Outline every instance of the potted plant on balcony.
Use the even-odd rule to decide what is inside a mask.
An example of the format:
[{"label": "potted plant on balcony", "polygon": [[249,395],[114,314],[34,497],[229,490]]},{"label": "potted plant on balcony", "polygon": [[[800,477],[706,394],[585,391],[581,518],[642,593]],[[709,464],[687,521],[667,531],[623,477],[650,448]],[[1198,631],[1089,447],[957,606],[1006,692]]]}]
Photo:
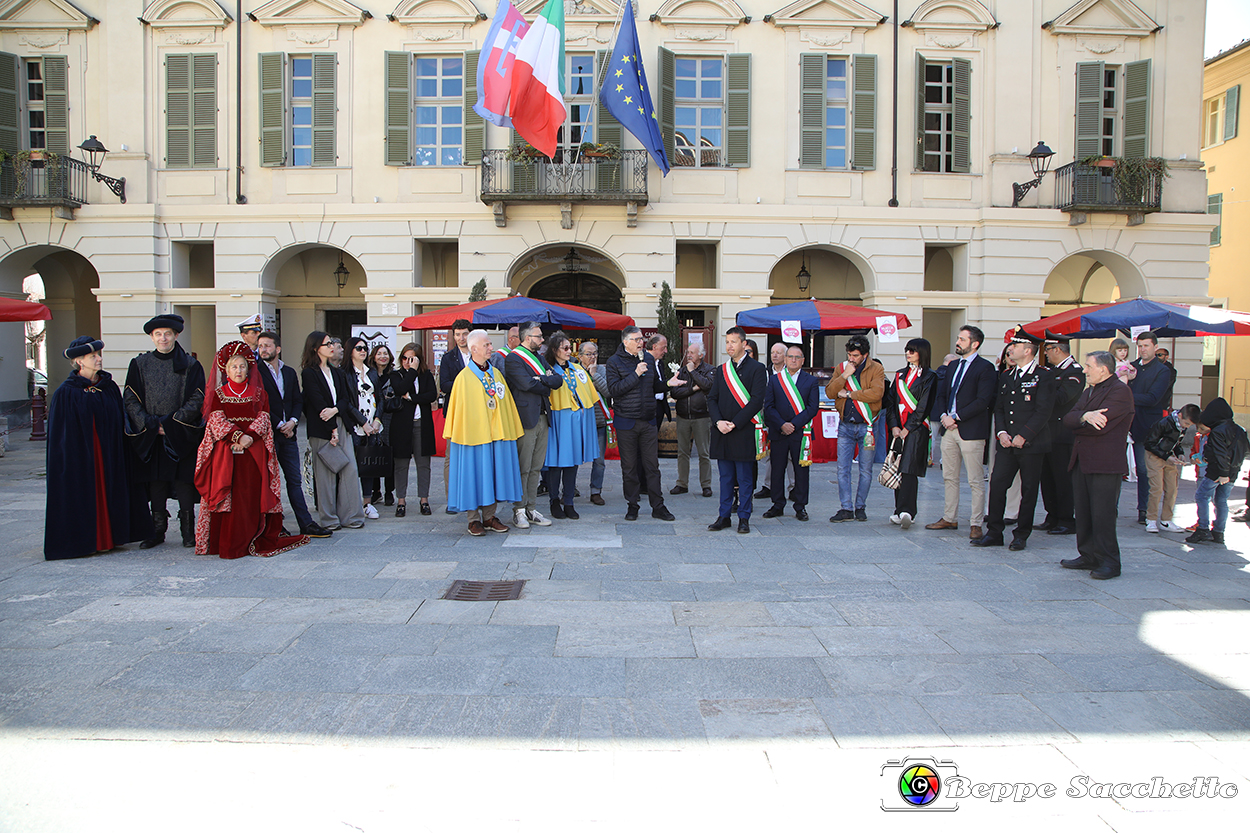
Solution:
[{"label": "potted plant on balcony", "polygon": [[510,146],[506,154],[506,158],[512,162],[522,162],[544,158],[544,154],[539,150],[527,142],[522,141]]},{"label": "potted plant on balcony", "polygon": [[1134,204],[1144,201],[1148,201],[1146,192],[1149,185],[1156,176],[1160,179],[1170,178],[1170,166],[1165,158],[1159,157],[1115,157],[1095,156],[1081,160],[1081,164],[1095,167],[1110,168],[1116,200],[1125,204]]},{"label": "potted plant on balcony", "polygon": [[600,143],[592,142],[583,142],[580,147],[580,155],[585,158],[604,159],[619,159],[621,156],[621,149],[618,144],[607,142]]}]

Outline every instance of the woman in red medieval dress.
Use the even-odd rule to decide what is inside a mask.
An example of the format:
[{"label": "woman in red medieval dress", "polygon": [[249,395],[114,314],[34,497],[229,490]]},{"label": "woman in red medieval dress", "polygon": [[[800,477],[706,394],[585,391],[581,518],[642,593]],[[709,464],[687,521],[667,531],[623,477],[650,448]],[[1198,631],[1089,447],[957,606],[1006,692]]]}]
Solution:
[{"label": "woman in red medieval dress", "polygon": [[247,555],[272,556],[308,543],[308,537],[283,535],[279,469],[274,447],[267,398],[252,351],[243,341],[231,341],[217,352],[203,406],[206,428],[196,461],[195,484],[203,499],[196,526],[196,554],[219,554],[221,558],[232,559]]}]

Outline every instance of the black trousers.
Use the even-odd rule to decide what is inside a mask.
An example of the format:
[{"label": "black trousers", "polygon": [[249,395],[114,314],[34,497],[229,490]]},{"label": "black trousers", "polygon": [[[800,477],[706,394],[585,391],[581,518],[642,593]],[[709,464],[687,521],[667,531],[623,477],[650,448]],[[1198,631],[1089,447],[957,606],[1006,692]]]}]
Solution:
[{"label": "black trousers", "polygon": [[788,497],[785,490],[785,471],[788,463],[792,462],[795,474],[794,491],[794,506],[796,510],[805,508],[809,498],[810,476],[810,466],[799,466],[803,432],[797,429],[788,436],[777,430],[775,438],[770,431],[770,450],[771,483],[776,484],[776,489],[772,494],[773,507],[783,508]]},{"label": "black trousers", "polygon": [[914,521],[917,514],[918,490],[919,477],[916,475],[902,474],[899,487],[895,491],[895,514],[901,514],[905,512],[911,515]]},{"label": "black trousers", "polygon": [[575,485],[578,467],[573,465],[566,467],[549,467],[543,475],[548,488],[548,493],[551,503],[559,503],[564,506],[573,506],[576,487]]},{"label": "black trousers", "polygon": [[1092,569],[1120,573],[1121,565],[1116,526],[1117,511],[1123,479],[1119,474],[1088,474],[1081,472],[1079,459],[1071,475],[1071,481],[1074,498],[1076,539],[1078,551],[1082,558],[1090,562]]},{"label": "black trousers", "polygon": [[653,510],[664,505],[660,479],[658,457],[658,429],[655,424],[641,420],[634,420],[633,426],[627,429],[621,427],[619,418],[615,426],[621,465],[624,496],[628,505],[634,506],[639,503],[640,489],[640,480],[645,480],[650,504]]},{"label": "black trousers", "polygon": [[176,497],[180,511],[193,510],[199,499],[199,495],[194,485],[189,483],[175,481],[152,481],[147,484],[151,507],[153,512],[166,510],[167,502],[170,497]]},{"label": "black trousers", "polygon": [[1071,487],[1071,475],[1068,469],[1072,451],[1072,444],[1064,443],[1053,443],[1051,450],[1045,456],[1046,460],[1042,473],[1040,486],[1043,503],[1046,511],[1046,520],[1054,523],[1059,526],[1070,527],[1074,524],[1074,502]]},{"label": "black trousers", "polygon": [[[995,446],[996,457],[990,483],[989,511],[986,517],[986,534],[1002,535],[1005,526],[1004,519],[1007,493],[1018,472],[1021,479],[1021,500],[1014,537],[1023,540],[1027,539],[1032,529],[1042,469],[1044,464],[1044,455],[1014,448],[1004,448],[1000,445]],[[997,438],[990,441],[998,444]]]}]

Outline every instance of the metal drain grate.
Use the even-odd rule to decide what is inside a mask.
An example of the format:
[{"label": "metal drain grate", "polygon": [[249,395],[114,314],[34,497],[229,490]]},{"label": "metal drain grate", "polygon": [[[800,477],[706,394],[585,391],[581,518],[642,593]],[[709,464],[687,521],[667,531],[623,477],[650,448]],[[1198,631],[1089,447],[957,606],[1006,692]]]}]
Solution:
[{"label": "metal drain grate", "polygon": [[493,601],[514,600],[518,599],[525,582],[524,580],[514,581],[473,581],[455,580],[443,597],[447,600],[466,601]]}]

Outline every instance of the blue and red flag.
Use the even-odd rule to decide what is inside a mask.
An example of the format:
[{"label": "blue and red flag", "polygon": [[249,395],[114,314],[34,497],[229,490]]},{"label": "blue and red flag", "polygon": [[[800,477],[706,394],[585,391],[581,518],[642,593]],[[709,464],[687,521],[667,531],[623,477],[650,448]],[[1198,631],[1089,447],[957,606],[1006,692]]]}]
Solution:
[{"label": "blue and red flag", "polygon": [[478,100],[473,109],[486,121],[501,127],[511,127],[510,104],[513,65],[515,60],[517,48],[529,27],[510,0],[500,0],[485,41],[477,69]]}]

